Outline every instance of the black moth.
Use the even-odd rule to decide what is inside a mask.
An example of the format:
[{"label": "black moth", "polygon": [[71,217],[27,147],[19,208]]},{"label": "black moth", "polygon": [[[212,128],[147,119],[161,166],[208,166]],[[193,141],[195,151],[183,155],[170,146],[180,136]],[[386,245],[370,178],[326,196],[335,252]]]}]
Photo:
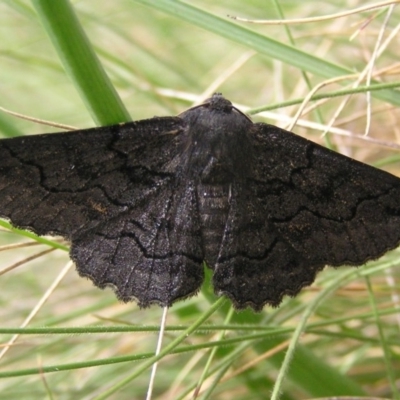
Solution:
[{"label": "black moth", "polygon": [[305,286],[312,283],[317,272],[325,266],[360,265],[396,247],[400,241],[400,178],[336,153],[284,130],[262,123],[254,123],[220,94],[215,94],[212,98],[176,117],[155,118],[119,125],[61,133],[0,140],[0,216],[9,219],[15,226],[28,229],[40,235],[61,235],[72,243],[70,254],[80,275],[89,278],[99,287],[111,286],[121,301],[136,300],[142,308],[155,303],[168,307],[177,300],[189,297],[198,292],[203,280],[203,260],[213,271],[214,292],[230,297],[236,309],[250,307],[260,311],[265,304],[279,305],[284,295],[294,296]]}]

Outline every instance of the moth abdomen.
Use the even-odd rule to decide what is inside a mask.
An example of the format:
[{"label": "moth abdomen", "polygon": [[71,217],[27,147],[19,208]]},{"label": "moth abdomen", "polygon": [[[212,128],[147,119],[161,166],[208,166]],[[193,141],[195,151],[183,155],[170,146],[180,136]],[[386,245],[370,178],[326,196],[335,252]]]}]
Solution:
[{"label": "moth abdomen", "polygon": [[206,262],[210,268],[213,268],[216,262],[219,253],[228,216],[230,204],[229,203],[230,184],[221,185],[205,184],[198,184],[197,189],[200,219],[201,221],[202,243]]}]

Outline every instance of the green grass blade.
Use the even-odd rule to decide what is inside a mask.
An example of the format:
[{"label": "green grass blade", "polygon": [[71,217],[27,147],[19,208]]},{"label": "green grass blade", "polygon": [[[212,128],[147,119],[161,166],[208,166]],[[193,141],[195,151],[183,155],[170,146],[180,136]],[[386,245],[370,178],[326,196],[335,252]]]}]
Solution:
[{"label": "green grass blade", "polygon": [[31,0],[43,25],[56,50],[65,69],[75,86],[95,122],[99,125],[108,125],[130,121],[130,116],[119,97],[96,55],[68,0]]},{"label": "green grass blade", "polygon": [[[226,17],[224,18],[218,17],[207,12],[177,0],[160,0],[156,1],[148,0],[132,0],[138,3],[148,6],[171,15],[192,24],[243,45],[248,49],[252,49],[271,58],[278,60],[300,69],[328,79],[353,73],[355,72],[347,68],[330,62],[326,60],[300,50],[296,48],[250,30],[234,22]],[[400,105],[400,92],[392,90],[387,90],[373,93],[372,95],[395,105]]]}]

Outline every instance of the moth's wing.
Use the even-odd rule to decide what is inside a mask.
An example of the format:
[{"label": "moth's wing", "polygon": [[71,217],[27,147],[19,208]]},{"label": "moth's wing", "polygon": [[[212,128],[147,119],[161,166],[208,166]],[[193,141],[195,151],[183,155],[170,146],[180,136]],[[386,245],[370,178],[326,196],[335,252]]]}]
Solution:
[{"label": "moth's wing", "polygon": [[144,197],[130,209],[116,217],[97,226],[93,229],[82,231],[73,238],[70,257],[75,261],[79,274],[90,278],[98,287],[112,286],[120,300],[125,301],[136,299],[140,307],[146,307],[153,303],[169,307],[174,301],[194,295],[200,289],[204,276],[202,262],[204,257],[201,245],[201,237],[196,195],[191,182],[176,183],[174,176],[155,187],[150,196]]},{"label": "moth's wing", "polygon": [[185,128],[181,119],[166,117],[108,127],[58,134],[39,135],[21,138],[0,140],[0,216],[7,218],[16,226],[29,229],[38,234],[58,234],[72,241],[71,256],[76,263],[79,273],[90,278],[100,287],[113,286],[118,296],[125,301],[136,298],[142,307],[156,302],[164,306],[170,305],[174,300],[194,294],[199,288],[203,279],[201,239],[196,211],[197,205],[190,184],[179,173]]},{"label": "moth's wing", "polygon": [[[163,180],[163,175],[149,173],[149,168],[165,165],[171,154],[176,152],[174,134],[181,129],[181,121],[176,118],[154,118],[149,120],[106,127],[63,133],[38,135],[0,140],[0,216],[9,219],[16,226],[29,229],[40,235],[55,234],[70,238],[78,231],[89,226],[93,226],[118,214],[134,203],[136,198],[142,196],[152,186]],[[160,150],[155,150],[153,156],[149,151],[152,147]]]},{"label": "moth's wing", "polygon": [[225,231],[225,236],[214,274],[214,285],[217,292],[227,294],[237,308],[250,306],[259,311],[266,303],[276,306],[281,302],[283,295],[296,295],[303,287],[312,283],[316,273],[325,266],[360,265],[369,260],[378,258],[387,251],[396,247],[400,241],[400,179],[392,175],[334,152],[291,133],[265,124],[255,124],[251,133],[254,155],[253,174],[246,183],[232,192],[231,207]]}]

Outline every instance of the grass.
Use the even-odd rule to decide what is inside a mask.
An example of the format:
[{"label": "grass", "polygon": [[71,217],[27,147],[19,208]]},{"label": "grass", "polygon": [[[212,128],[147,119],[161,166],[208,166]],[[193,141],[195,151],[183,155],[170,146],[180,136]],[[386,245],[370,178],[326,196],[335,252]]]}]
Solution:
[{"label": "grass", "polygon": [[[3,1],[0,5],[1,107],[32,116],[83,128],[160,115],[175,115],[218,90],[258,120],[286,127],[312,88],[335,79],[315,93],[323,99],[306,104],[318,106],[302,115],[293,131],[365,162],[378,165],[398,175],[399,106],[400,102],[397,39],[388,40],[400,22],[400,12],[396,7],[385,25],[387,9],[358,13],[341,19],[286,26],[267,26],[238,23],[228,18],[226,14],[266,19],[295,18],[331,14],[358,6],[350,1],[326,1],[316,8],[314,2],[281,2],[280,6],[273,1],[200,1],[183,3],[176,1],[119,0],[114,2],[82,1],[73,3],[76,20],[67,1]],[[301,399],[334,396],[370,396],[400,399],[398,249],[361,268],[327,269],[319,275],[315,284],[293,299],[287,298],[277,310],[266,307],[262,313],[233,312],[228,301],[214,297],[208,279],[200,295],[174,305],[169,311],[163,348],[155,382],[153,399],[191,399],[197,387],[199,399]],[[0,390],[4,398],[94,399],[144,399],[162,314],[158,307],[141,310],[134,304],[118,304],[111,290],[101,291],[66,267],[68,260],[65,245],[51,238],[39,241],[32,235],[10,229],[6,223],[0,233],[1,268],[22,264],[1,276],[1,343],[6,344],[15,333],[20,335],[0,360]],[[46,127],[0,113],[0,129],[4,137],[53,131]],[[375,61],[371,85],[376,85],[369,99],[365,77],[360,83],[361,89],[351,88],[373,56],[376,44],[381,44],[389,41]],[[19,328],[30,313],[32,317],[25,328]],[[368,137],[363,135],[371,115]],[[35,307],[45,295],[46,299],[36,311]],[[33,242],[34,246],[10,247]],[[330,121],[341,108],[330,129]],[[46,294],[55,281],[59,285]],[[321,138],[323,130],[330,132]]]}]

